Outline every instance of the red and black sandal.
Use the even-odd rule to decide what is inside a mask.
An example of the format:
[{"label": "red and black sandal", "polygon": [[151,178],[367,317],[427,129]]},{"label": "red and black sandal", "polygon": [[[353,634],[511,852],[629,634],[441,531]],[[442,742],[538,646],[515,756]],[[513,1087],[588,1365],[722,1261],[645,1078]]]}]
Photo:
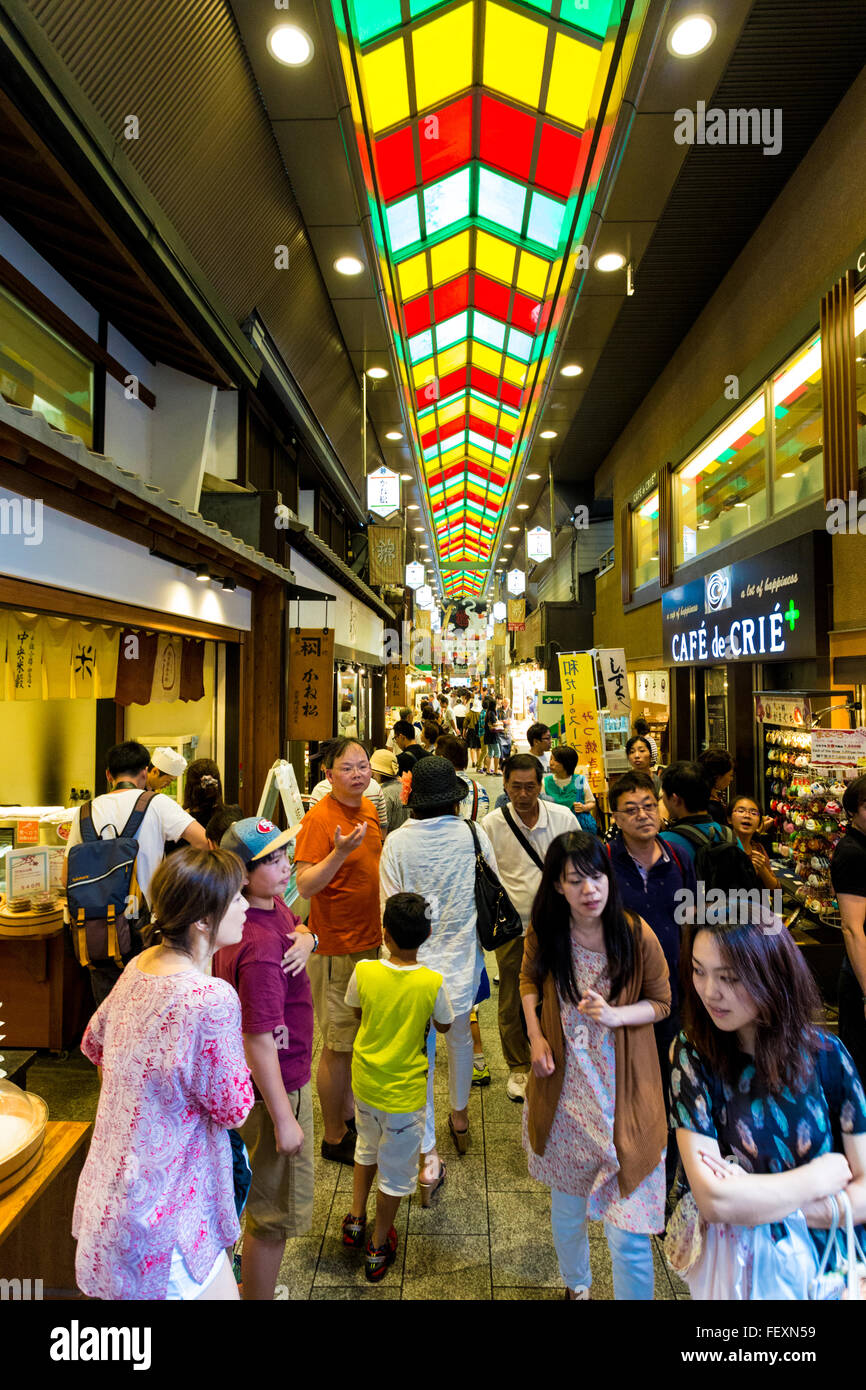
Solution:
[{"label": "red and black sandal", "polygon": [[365,1254],[365,1272],[368,1282],[378,1282],[383,1279],[389,1267],[394,1263],[397,1251],[398,1239],[396,1230],[393,1226],[389,1232],[384,1245],[378,1248],[373,1247],[372,1240],[367,1242]]},{"label": "red and black sandal", "polygon": [[365,1245],[366,1220],[364,1216],[358,1217],[349,1212],[344,1218],[342,1224],[342,1242],[344,1246],[357,1249],[364,1249]]}]

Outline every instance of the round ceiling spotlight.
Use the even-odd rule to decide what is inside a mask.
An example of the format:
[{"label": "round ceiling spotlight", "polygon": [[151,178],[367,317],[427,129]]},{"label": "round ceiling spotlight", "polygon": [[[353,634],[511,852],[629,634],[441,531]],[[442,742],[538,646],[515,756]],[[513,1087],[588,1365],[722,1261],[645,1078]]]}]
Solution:
[{"label": "round ceiling spotlight", "polygon": [[367,368],[366,375],[373,380],[381,380],[387,378],[389,374],[385,368],[378,366]]},{"label": "round ceiling spotlight", "polygon": [[548,440],[552,439],[557,437],[557,431],[549,429],[543,430],[540,434],[540,438]]},{"label": "round ceiling spotlight", "polygon": [[402,433],[398,431],[390,431],[386,433],[385,438],[390,441],[394,442],[401,441],[403,437]]},{"label": "round ceiling spotlight", "polygon": [[268,35],[267,45],[272,55],[277,61],[290,66],[303,66],[310,62],[314,54],[314,47],[312,41],[305,31],[295,24],[281,24],[272,29]]},{"label": "round ceiling spotlight", "polygon": [[579,365],[575,363],[567,364],[560,369],[560,374],[567,377],[575,377],[583,373],[583,368]]},{"label": "round ceiling spotlight", "polygon": [[613,252],[602,254],[597,258],[595,262],[596,269],[604,273],[610,273],[622,269],[625,264],[625,258],[621,253]]},{"label": "round ceiling spotlight", "polygon": [[675,57],[693,57],[706,50],[715,38],[717,30],[715,22],[710,16],[701,13],[685,17],[672,27],[667,38],[667,48]]},{"label": "round ceiling spotlight", "polygon": [[528,473],[526,476],[527,480],[533,481],[538,480],[542,477],[539,473]]},{"label": "round ceiling spotlight", "polygon": [[334,262],[334,268],[338,273],[348,276],[354,276],[362,273],[365,267],[363,262],[356,257],[349,255],[338,257]]}]

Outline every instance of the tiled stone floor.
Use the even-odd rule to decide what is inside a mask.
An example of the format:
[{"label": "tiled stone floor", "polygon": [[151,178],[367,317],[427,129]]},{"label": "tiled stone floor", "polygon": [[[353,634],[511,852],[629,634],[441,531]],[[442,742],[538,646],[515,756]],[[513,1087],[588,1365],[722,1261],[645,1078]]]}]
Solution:
[{"label": "tiled stone floor", "polygon": [[[447,1180],[427,1211],[416,1197],[401,1203],[397,1226],[400,1242],[397,1260],[382,1284],[373,1287],[365,1282],[362,1257],[340,1243],[340,1224],[351,1204],[351,1168],[317,1159],[313,1227],[310,1235],[289,1242],[281,1271],[279,1297],[291,1299],[406,1299],[417,1300],[562,1299],[563,1289],[551,1238],[549,1191],[530,1177],[520,1139],[522,1107],[504,1094],[507,1072],[498,1043],[495,985],[492,998],[480,1006],[479,1015],[492,1081],[488,1088],[473,1088],[470,1103],[471,1146],[465,1157],[457,1156],[447,1132],[447,1065],[444,1041],[440,1039],[435,1082],[439,1147],[448,1169]],[[98,1098],[96,1070],[77,1052],[64,1061],[43,1054],[31,1067],[27,1085],[45,1099],[53,1119],[93,1119]],[[593,1222],[590,1228],[594,1299],[613,1299],[610,1261],[601,1225]],[[655,1241],[656,1299],[688,1298],[687,1288],[667,1269],[658,1237]],[[314,1088],[315,1132],[321,1136],[321,1117]],[[499,779],[484,779],[492,793],[498,794]],[[315,1074],[319,1045],[317,1038],[313,1067]]]}]

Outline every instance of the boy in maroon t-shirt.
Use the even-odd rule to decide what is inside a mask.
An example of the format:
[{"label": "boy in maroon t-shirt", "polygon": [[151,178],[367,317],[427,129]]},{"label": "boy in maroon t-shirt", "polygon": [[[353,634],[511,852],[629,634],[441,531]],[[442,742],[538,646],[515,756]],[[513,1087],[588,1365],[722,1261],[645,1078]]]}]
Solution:
[{"label": "boy in maroon t-shirt", "polygon": [[240,1132],[249,1151],[252,1173],[242,1254],[243,1299],[272,1301],[287,1238],[310,1231],[313,1206],[313,1123],[311,1089],[311,1062],[313,1035],[313,1003],[306,963],[318,943],[282,899],[292,871],[286,848],[298,827],[282,832],[267,819],[249,818],[232,824],[223,837],[220,846],[237,854],[246,867],[248,879],[244,892],[249,904],[241,943],[215,953],[212,972],[235,986],[241,1001],[244,1048],[255,1085],[256,1102]]}]

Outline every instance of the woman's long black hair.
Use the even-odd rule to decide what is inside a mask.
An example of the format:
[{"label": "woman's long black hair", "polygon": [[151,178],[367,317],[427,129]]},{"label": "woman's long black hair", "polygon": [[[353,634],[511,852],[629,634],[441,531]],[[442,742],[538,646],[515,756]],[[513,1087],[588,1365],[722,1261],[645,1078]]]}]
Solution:
[{"label": "woman's long black hair", "polygon": [[581,996],[574,975],[570,931],[571,910],[565,896],[557,889],[570,863],[580,875],[588,877],[606,876],[609,886],[608,899],[601,915],[604,943],[607,956],[611,999],[615,999],[632,979],[636,965],[636,920],[623,908],[608,854],[596,836],[580,831],[560,835],[551,844],[546,854],[541,882],[533,904],[531,918],[538,942],[536,965],[539,988],[547,974],[553,975],[560,998],[579,1004]]}]

